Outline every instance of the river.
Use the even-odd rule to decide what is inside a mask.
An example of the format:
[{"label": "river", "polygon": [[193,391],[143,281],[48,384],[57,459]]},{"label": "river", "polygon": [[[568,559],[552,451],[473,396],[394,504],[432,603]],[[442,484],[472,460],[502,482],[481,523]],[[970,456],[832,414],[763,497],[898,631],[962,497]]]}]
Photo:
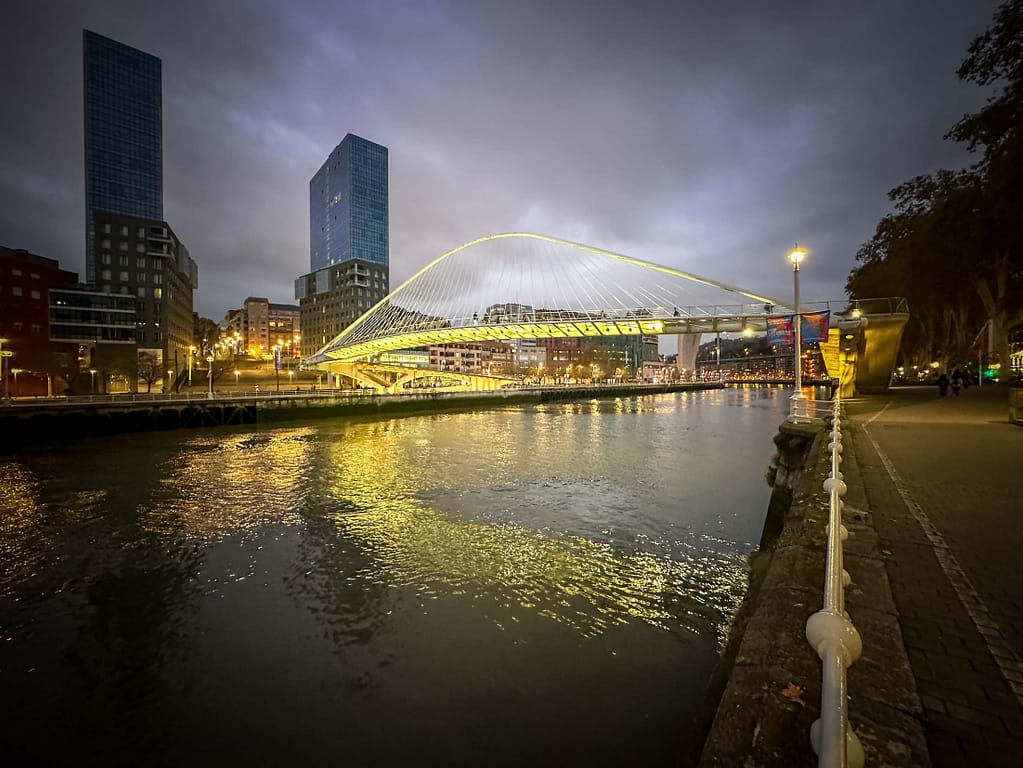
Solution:
[{"label": "river", "polygon": [[698,752],[709,681],[746,586],[748,556],[759,540],[770,494],[764,476],[791,389],[753,387],[379,419],[330,419],[307,425],[166,432],[65,441],[0,455],[0,688],[4,696],[1,738],[9,764],[216,765],[474,766],[513,765],[604,766],[680,764]]}]

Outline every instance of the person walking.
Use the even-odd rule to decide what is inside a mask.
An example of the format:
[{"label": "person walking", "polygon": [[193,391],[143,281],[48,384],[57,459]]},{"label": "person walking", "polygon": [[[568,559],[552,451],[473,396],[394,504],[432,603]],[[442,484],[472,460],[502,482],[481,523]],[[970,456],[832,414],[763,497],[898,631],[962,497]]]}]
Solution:
[{"label": "person walking", "polygon": [[953,371],[951,378],[951,387],[954,396],[958,397],[962,383],[963,374],[957,367]]},{"label": "person walking", "polygon": [[940,396],[943,397],[947,396],[950,380],[948,376],[945,372],[942,372],[937,381]]}]

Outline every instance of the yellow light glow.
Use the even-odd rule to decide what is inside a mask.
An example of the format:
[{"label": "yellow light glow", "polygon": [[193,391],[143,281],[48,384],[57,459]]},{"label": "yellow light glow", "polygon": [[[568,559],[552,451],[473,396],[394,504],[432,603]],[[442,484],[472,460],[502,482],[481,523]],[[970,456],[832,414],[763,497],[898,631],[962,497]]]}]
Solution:
[{"label": "yellow light glow", "polygon": [[807,254],[805,250],[797,246],[793,250],[789,252],[788,257],[789,260],[793,265],[798,266],[805,259]]}]

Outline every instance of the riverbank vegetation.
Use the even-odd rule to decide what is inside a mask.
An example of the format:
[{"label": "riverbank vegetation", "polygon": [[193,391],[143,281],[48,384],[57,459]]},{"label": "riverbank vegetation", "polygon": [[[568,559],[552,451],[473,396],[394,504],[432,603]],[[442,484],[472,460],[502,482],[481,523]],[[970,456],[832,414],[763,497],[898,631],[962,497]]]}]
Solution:
[{"label": "riverbank vegetation", "polygon": [[957,72],[960,79],[993,92],[981,110],[961,118],[944,137],[963,144],[978,157],[969,168],[921,175],[902,183],[888,193],[894,209],[878,223],[875,234],[857,253],[858,264],[848,277],[847,290],[852,299],[896,295],[907,297],[912,315],[903,338],[903,362],[908,363],[942,360],[951,363],[977,359],[973,349],[988,349],[987,333],[991,336],[989,363],[1009,363],[1010,336],[1023,328],[1023,169],[1021,126],[1023,122],[1023,0],[1007,0],[996,12],[991,25],[972,41]]}]

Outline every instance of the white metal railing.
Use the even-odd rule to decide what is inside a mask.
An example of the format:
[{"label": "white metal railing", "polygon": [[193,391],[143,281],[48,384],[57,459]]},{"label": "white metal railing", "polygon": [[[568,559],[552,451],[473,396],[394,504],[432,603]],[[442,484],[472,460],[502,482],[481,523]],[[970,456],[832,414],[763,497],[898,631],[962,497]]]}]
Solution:
[{"label": "white metal railing", "polygon": [[839,468],[842,456],[841,399],[837,391],[832,406],[832,424],[828,448],[831,454],[831,471],[822,488],[830,495],[823,607],[806,621],[806,638],[822,660],[821,714],[811,727],[810,735],[820,768],[862,768],[864,761],[863,747],[849,725],[846,670],[862,653],[862,642],[858,632],[846,613],[844,606],[844,589],[851,581],[843,566],[843,542],[849,533],[842,523],[841,513],[846,486]]}]

